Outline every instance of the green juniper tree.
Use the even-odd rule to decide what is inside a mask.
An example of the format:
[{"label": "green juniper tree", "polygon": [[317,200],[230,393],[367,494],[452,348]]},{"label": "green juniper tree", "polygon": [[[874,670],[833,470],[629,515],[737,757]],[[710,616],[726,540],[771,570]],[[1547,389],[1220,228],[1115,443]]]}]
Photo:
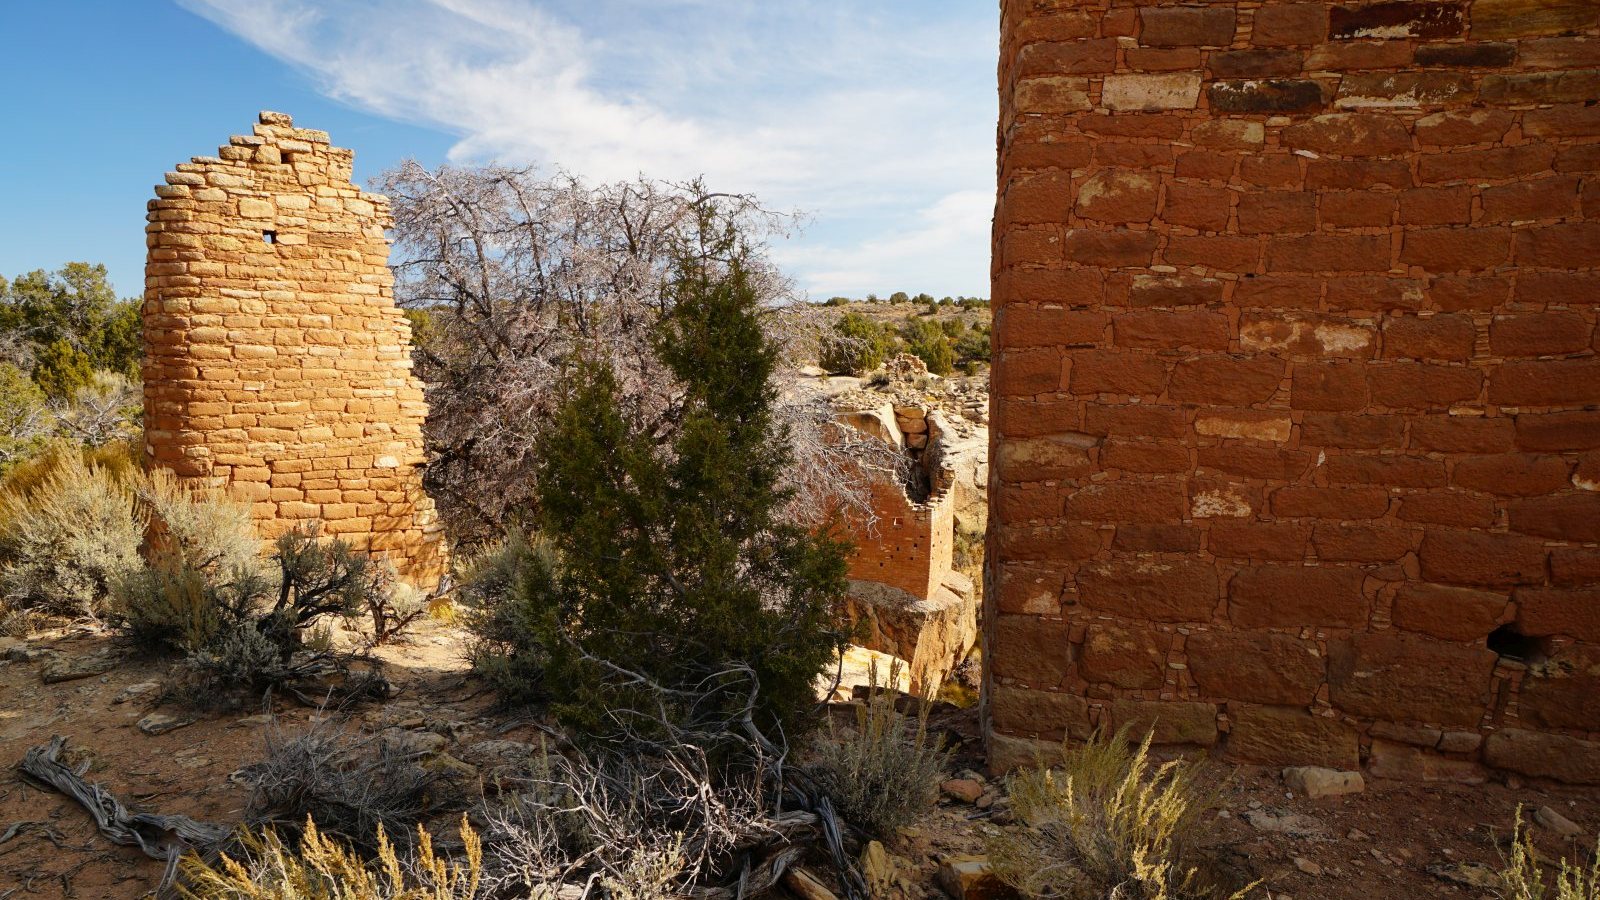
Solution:
[{"label": "green juniper tree", "polygon": [[846,588],[844,545],[784,519],[789,493],[778,483],[790,461],[787,441],[774,421],[776,349],[761,327],[761,312],[745,249],[733,229],[718,230],[708,215],[702,232],[714,235],[705,245],[680,253],[668,289],[669,310],[657,326],[653,350],[677,381],[666,416],[647,414],[641,401],[624,390],[610,364],[587,358],[575,363],[565,377],[562,402],[538,441],[537,527],[543,538],[527,560],[513,596],[535,628],[545,662],[544,685],[558,717],[581,733],[596,736],[668,736],[714,746],[733,734],[740,741],[795,732],[814,707],[815,683],[843,642],[830,609]]}]

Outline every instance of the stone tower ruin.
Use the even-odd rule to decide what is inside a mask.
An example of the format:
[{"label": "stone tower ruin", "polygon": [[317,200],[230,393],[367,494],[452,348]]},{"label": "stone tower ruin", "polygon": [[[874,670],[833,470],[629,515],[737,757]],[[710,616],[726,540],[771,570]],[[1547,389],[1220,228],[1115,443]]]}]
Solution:
[{"label": "stone tower ruin", "polygon": [[1273,765],[1315,764],[1410,779],[1481,780],[1485,767],[1600,785],[1600,160],[1600,5],[1590,0],[1444,0],[1440,2],[1177,2],[1162,0],[1003,0],[1000,78],[1000,148],[993,264],[995,334],[986,707],[991,763],[1003,768],[1062,738],[1125,724],[1163,744],[1208,747],[1230,760]]},{"label": "stone tower ruin", "polygon": [[235,136],[213,156],[196,157],[169,172],[148,208],[144,343],[145,450],[153,464],[223,487],[231,498],[249,503],[263,538],[318,520],[324,533],[391,560],[402,578],[424,591],[436,587],[444,567],[442,536],[431,500],[421,491],[423,388],[411,371],[409,323],[394,303],[385,229],[389,223],[386,198],[362,191],[351,183],[352,151],[330,146],[326,132],[296,128],[287,114],[262,112],[252,135]]}]

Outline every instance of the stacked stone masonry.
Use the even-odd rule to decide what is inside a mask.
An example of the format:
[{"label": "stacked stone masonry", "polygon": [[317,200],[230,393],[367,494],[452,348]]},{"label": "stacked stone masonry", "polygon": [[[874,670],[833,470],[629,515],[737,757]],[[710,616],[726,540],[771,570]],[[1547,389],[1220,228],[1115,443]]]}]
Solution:
[{"label": "stacked stone masonry", "polygon": [[1587,0],[1338,3],[1003,0],[999,192],[994,234],[993,295],[996,308],[986,702],[992,764],[1030,761],[1037,746],[1105,726],[1154,727],[1158,743],[1209,746],[1226,759],[1272,765],[1315,764],[1405,778],[1476,780],[1490,767],[1583,783],[1600,783],[1600,492],[1600,4]]},{"label": "stacked stone masonry", "polygon": [[153,464],[225,488],[229,496],[251,504],[260,535],[268,539],[293,527],[318,522],[323,532],[390,560],[403,578],[424,591],[437,586],[445,561],[433,504],[421,490],[423,391],[411,371],[409,323],[394,304],[385,230],[389,223],[386,197],[363,192],[351,183],[352,151],[330,146],[326,132],[295,128],[288,115],[262,112],[252,135],[235,136],[213,157],[197,157],[169,173],[149,204],[144,318],[145,449]]}]

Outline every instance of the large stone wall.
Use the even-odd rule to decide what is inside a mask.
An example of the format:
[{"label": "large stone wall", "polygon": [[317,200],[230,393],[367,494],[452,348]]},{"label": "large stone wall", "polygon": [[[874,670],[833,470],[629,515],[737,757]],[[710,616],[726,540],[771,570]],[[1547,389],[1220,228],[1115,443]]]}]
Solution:
[{"label": "large stone wall", "polygon": [[149,205],[144,330],[145,449],[154,464],[221,486],[235,499],[250,503],[262,536],[269,538],[297,525],[321,521],[323,532],[390,559],[404,578],[425,591],[437,585],[445,560],[433,504],[421,490],[423,391],[411,372],[409,323],[394,305],[384,230],[389,223],[386,197],[363,192],[351,183],[352,151],[330,146],[326,132],[295,128],[287,114],[262,113],[252,135],[235,136],[213,157],[196,157],[168,174]]},{"label": "large stone wall", "polygon": [[1595,357],[1600,248],[1600,5],[1588,0],[1341,3],[1003,0],[1000,149],[993,294],[996,310],[986,706],[995,765],[1031,759],[1036,743],[1108,725],[1155,723],[1158,742],[1213,747],[1228,759],[1265,764],[1316,763],[1411,778],[1482,778],[1482,765],[1600,784],[1600,358]]}]

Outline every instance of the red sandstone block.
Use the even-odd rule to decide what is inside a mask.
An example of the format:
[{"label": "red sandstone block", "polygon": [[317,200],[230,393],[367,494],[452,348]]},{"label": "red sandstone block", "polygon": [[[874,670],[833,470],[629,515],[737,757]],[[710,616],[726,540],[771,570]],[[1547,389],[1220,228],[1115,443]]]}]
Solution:
[{"label": "red sandstone block", "polygon": [[1189,525],[1153,523],[1132,523],[1117,526],[1111,550],[1125,552],[1156,552],[1189,553],[1200,549],[1202,530]]},{"label": "red sandstone block", "polygon": [[1120,435],[1175,439],[1186,438],[1190,433],[1195,411],[1179,407],[1143,404],[1135,405],[1123,405],[1091,403],[1086,410],[1082,427],[1084,432],[1098,436]]},{"label": "red sandstone block", "polygon": [[1342,311],[1367,310],[1393,311],[1398,310],[1412,311],[1421,309],[1424,305],[1425,291],[1422,283],[1414,279],[1383,276],[1348,276],[1344,277],[1331,277],[1326,280],[1326,303],[1329,308]]},{"label": "red sandstone block", "polygon": [[1215,556],[1229,558],[1270,561],[1298,561],[1305,558],[1311,531],[1310,526],[1296,523],[1219,519],[1211,525],[1207,538],[1207,549]]},{"label": "red sandstone block", "polygon": [[1109,268],[1147,266],[1152,263],[1160,237],[1153,231],[1110,231],[1083,229],[1072,229],[1066,235],[1066,255],[1069,262],[1087,266],[1097,266]]},{"label": "red sandstone block", "polygon": [[1093,469],[1088,452],[1089,440],[1081,435],[1065,434],[1048,437],[1022,438],[1009,435],[997,448],[996,467],[1002,482],[1016,482],[1034,480],[1054,480],[1084,477],[1092,474]]},{"label": "red sandstone block", "polygon": [[1122,471],[1153,474],[1169,474],[1186,472],[1190,467],[1188,449],[1180,445],[1170,443],[1116,439],[1107,439],[1101,447],[1100,468],[1104,471]]},{"label": "red sandstone block", "polygon": [[1487,648],[1444,643],[1417,635],[1389,634],[1362,634],[1329,643],[1328,680],[1332,705],[1346,712],[1388,721],[1430,722],[1448,726],[1476,727],[1489,704],[1497,654]]},{"label": "red sandstone block", "polygon": [[1225,188],[1179,183],[1167,186],[1166,200],[1161,215],[1162,220],[1172,224],[1182,225],[1205,231],[1218,231],[1227,228],[1232,192]]},{"label": "red sandstone block", "polygon": [[1191,266],[1201,266],[1224,272],[1255,272],[1262,252],[1258,238],[1227,236],[1195,236],[1171,235],[1163,255],[1164,261],[1170,265]]},{"label": "red sandstone block", "polygon": [[1111,623],[1093,623],[1088,626],[1078,660],[1078,672],[1086,681],[1109,685],[1128,690],[1148,690],[1158,688],[1166,682],[1166,650],[1169,639],[1149,628],[1131,628]]},{"label": "red sandstone block", "polygon": [[1531,109],[1525,114],[1523,124],[1524,132],[1532,137],[1553,138],[1592,137],[1600,134],[1600,110],[1586,105],[1573,104],[1544,109]]},{"label": "red sandstone block", "polygon": [[1327,38],[1328,13],[1326,5],[1319,3],[1291,3],[1280,5],[1268,5],[1256,9],[1253,16],[1252,43],[1262,46],[1286,46],[1319,44]]},{"label": "red sandstone block", "polygon": [[1223,300],[1224,286],[1221,281],[1209,278],[1138,275],[1133,277],[1129,297],[1129,305],[1141,307],[1173,307],[1220,304]]},{"label": "red sandstone block", "polygon": [[1314,529],[1312,543],[1318,557],[1325,561],[1376,563],[1397,561],[1415,549],[1422,533],[1418,529],[1384,526],[1319,524]]},{"label": "red sandstone block", "polygon": [[1355,411],[1366,407],[1368,396],[1364,367],[1360,364],[1344,363],[1295,363],[1290,398],[1290,408],[1331,411]]},{"label": "red sandstone block", "polygon": [[995,278],[994,290],[996,306],[1017,302],[1033,302],[1083,306],[1100,304],[1104,301],[1106,278],[1098,269],[1078,268],[1074,269],[1025,269],[1004,271]]},{"label": "red sandstone block", "polygon": [[1568,590],[1537,588],[1523,588],[1515,592],[1517,607],[1517,624],[1521,632],[1530,636],[1563,636],[1591,643],[1600,643],[1600,591],[1589,589]]},{"label": "red sandstone block", "polygon": [[1400,586],[1395,598],[1391,616],[1396,627],[1451,641],[1464,642],[1481,642],[1500,624],[1508,609],[1509,598],[1505,593],[1423,583],[1408,583]]},{"label": "red sandstone block", "polygon": [[1399,198],[1400,220],[1401,225],[1440,226],[1469,224],[1472,214],[1472,188],[1464,187],[1419,188],[1402,191]]},{"label": "red sandstone block", "polygon": [[1052,521],[1059,517],[1061,509],[1061,490],[1056,484],[1048,482],[1028,482],[1020,484],[1008,484],[1000,486],[995,507],[995,514],[1007,522],[1014,523]]},{"label": "red sandstone block", "polygon": [[[1512,284],[1508,278],[1496,277],[1445,276],[1431,279],[1426,293],[1432,304],[1445,311],[1487,310],[1507,302]],[[1520,284],[1525,284],[1529,276],[1523,275]]]},{"label": "red sandstone block", "polygon": [[1448,584],[1499,587],[1543,582],[1545,572],[1546,551],[1541,541],[1517,535],[1428,527],[1419,550],[1422,574],[1427,580]]},{"label": "red sandstone block", "polygon": [[1472,357],[1476,336],[1476,329],[1470,317],[1452,314],[1441,314],[1426,317],[1408,316],[1386,318],[1383,329],[1383,356],[1387,358],[1453,361],[1464,361]]},{"label": "red sandstone block", "polygon": [[1078,216],[1108,223],[1148,222],[1154,217],[1158,203],[1160,183],[1156,176],[1141,172],[1114,169],[1102,171],[1090,177],[1079,186],[1076,197],[1075,212]]},{"label": "red sandstone block", "polygon": [[1495,521],[1495,511],[1493,503],[1485,498],[1451,492],[1432,491],[1406,494],[1401,499],[1397,517],[1405,521],[1468,528],[1480,528],[1492,526]]},{"label": "red sandstone block", "polygon": [[1581,260],[1594,260],[1600,257],[1600,221],[1554,225],[1516,230],[1516,260],[1519,265],[1555,268],[1571,268]]},{"label": "red sandstone block", "polygon": [[1578,412],[1560,412],[1545,414],[1521,414],[1516,416],[1516,439],[1518,447],[1525,450],[1544,451],[1584,450],[1600,448],[1600,413],[1592,411]]},{"label": "red sandstone block", "polygon": [[1128,48],[1125,52],[1125,65],[1129,70],[1137,72],[1159,72],[1199,70],[1202,66],[1202,53],[1197,47],[1156,49],[1150,48]]},{"label": "red sandstone block", "polygon": [[1200,468],[1246,477],[1283,481],[1295,481],[1304,474],[1311,461],[1311,454],[1301,451],[1225,441],[1221,443],[1198,448]]},{"label": "red sandstone block", "polygon": [[1420,157],[1418,167],[1420,180],[1425,183],[1474,182],[1489,180],[1503,180],[1539,174],[1550,170],[1556,153],[1556,147],[1541,143],[1489,149],[1426,154]]},{"label": "red sandstone block", "polygon": [[1394,194],[1376,193],[1362,190],[1328,192],[1320,194],[1319,214],[1322,224],[1343,227],[1364,227],[1387,226],[1393,222],[1397,199]]},{"label": "red sandstone block", "polygon": [[1208,103],[1213,111],[1234,114],[1308,113],[1322,109],[1326,102],[1326,89],[1322,83],[1309,78],[1252,78],[1239,80],[1222,80],[1211,82],[1207,90]]},{"label": "red sandstone block", "polygon": [[1564,218],[1575,213],[1579,196],[1579,179],[1574,176],[1558,176],[1507,185],[1487,187],[1481,190],[1485,221],[1497,222],[1530,221],[1541,219]]},{"label": "red sandstone block", "polygon": [[1466,453],[1485,454],[1506,452],[1512,449],[1514,442],[1514,428],[1512,420],[1507,417],[1435,416],[1414,416],[1410,421],[1410,434],[1411,446],[1420,450],[1448,453]]},{"label": "red sandstone block", "polygon": [[1366,625],[1370,612],[1370,601],[1364,591],[1365,574],[1358,568],[1296,565],[1269,565],[1240,570],[1228,584],[1228,615],[1233,624],[1241,628],[1322,627],[1361,627]]},{"label": "red sandstone block", "polygon": [[1175,173],[1178,177],[1214,181],[1227,181],[1231,176],[1240,159],[1238,155],[1205,150],[1192,150],[1179,154],[1175,164]]},{"label": "red sandstone block", "polygon": [[1268,240],[1266,263],[1269,271],[1308,272],[1385,272],[1390,266],[1390,238],[1386,235],[1317,234],[1300,237],[1273,237]]},{"label": "red sandstone block", "polygon": [[1524,69],[1556,69],[1593,67],[1600,66],[1600,40],[1585,36],[1549,37],[1519,42],[1519,62]]},{"label": "red sandstone block", "polygon": [[1088,608],[1130,617],[1161,622],[1209,622],[1218,603],[1219,591],[1216,568],[1208,562],[1181,557],[1171,558],[1136,557],[1089,563],[1079,571],[1077,579],[1080,600]]},{"label": "red sandstone block", "polygon": [[1171,6],[1167,7],[1146,7],[1140,10],[1140,43],[1147,46],[1166,47],[1189,46],[1206,46],[1225,47],[1232,43],[1236,24],[1236,13],[1232,6],[1192,7]]},{"label": "red sandstone block", "polygon": [[1320,154],[1347,156],[1392,156],[1407,153],[1412,149],[1412,138],[1404,123],[1392,115],[1372,113],[1337,113],[1317,116],[1304,122],[1286,127],[1280,134],[1283,145],[1292,149],[1310,150]]},{"label": "red sandstone block", "polygon": [[1294,518],[1314,518],[1340,521],[1381,518],[1388,510],[1390,503],[1388,492],[1381,487],[1316,487],[1291,485],[1275,489],[1270,498],[1270,507],[1273,515]]},{"label": "red sandstone block", "polygon": [[1578,406],[1600,402],[1600,360],[1590,358],[1567,360],[1514,361],[1503,364],[1491,377],[1488,395],[1490,402],[1510,406]]},{"label": "red sandstone block", "polygon": [[1209,310],[1174,310],[1143,309],[1119,311],[1112,316],[1114,340],[1117,346],[1144,349],[1195,349],[1226,350],[1230,341],[1231,327],[1227,314]]},{"label": "red sandstone block", "polygon": [[1490,326],[1490,348],[1496,356],[1532,356],[1559,355],[1580,352],[1590,347],[1593,327],[1584,315],[1568,310],[1557,310],[1545,313],[1529,313],[1495,317]]},{"label": "red sandstone block", "polygon": [[1297,188],[1302,180],[1301,164],[1298,157],[1287,154],[1268,153],[1246,156],[1240,167],[1240,178],[1253,185],[1266,188]]},{"label": "red sandstone block", "polygon": [[1324,467],[1329,482],[1337,484],[1362,484],[1422,488],[1443,487],[1448,479],[1443,461],[1426,457],[1389,455],[1371,456],[1341,454],[1329,458]]},{"label": "red sandstone block", "polygon": [[1105,341],[1109,318],[1106,313],[1096,310],[1077,310],[1054,306],[1036,306],[1011,304],[996,312],[998,346],[1015,349],[1096,344]]},{"label": "red sandstone block", "polygon": [[1287,635],[1207,631],[1191,635],[1185,647],[1188,668],[1203,694],[1210,697],[1299,706],[1308,706],[1325,678],[1325,662],[1316,644]]},{"label": "red sandstone block", "polygon": [[1029,526],[999,523],[996,532],[995,545],[1003,559],[1015,561],[1067,561],[1088,559],[1100,552],[1102,545],[1101,531],[1093,526],[1073,525]]},{"label": "red sandstone block", "polygon": [[1060,434],[1076,431],[1082,426],[1082,410],[1080,404],[1073,400],[1051,399],[1022,399],[1005,397],[997,394],[992,401],[994,433],[1007,440]]},{"label": "red sandstone block", "polygon": [[1416,122],[1415,133],[1421,145],[1447,147],[1498,142],[1504,137],[1516,120],[1516,115],[1510,111],[1498,109],[1474,109],[1437,112],[1423,117]]},{"label": "red sandstone block", "polygon": [[1567,486],[1572,467],[1566,459],[1555,455],[1501,453],[1491,456],[1466,457],[1455,462],[1451,482],[1456,486],[1504,497],[1535,496],[1555,492]]},{"label": "red sandstone block", "polygon": [[1523,499],[1506,504],[1510,526],[1513,531],[1556,540],[1580,542],[1600,542],[1600,494],[1588,491],[1574,491],[1558,495]]},{"label": "red sandstone block", "polygon": [[[1165,141],[1174,141],[1182,136],[1184,125],[1182,120],[1164,113],[1130,112],[1113,116],[1091,114],[1078,117],[1076,124],[1079,131],[1088,134],[1116,137],[1153,138]],[[1137,149],[1167,151],[1161,159],[1162,165],[1171,165],[1173,160],[1170,147],[1162,144],[1130,144],[1119,142],[1097,142],[1095,148],[1097,154],[1109,146],[1118,146],[1125,149]]]},{"label": "red sandstone block", "polygon": [[1359,736],[1354,727],[1336,718],[1311,715],[1300,705],[1289,707],[1228,703],[1228,712],[1233,725],[1223,756],[1230,762],[1269,766],[1318,765],[1343,770],[1359,769]]},{"label": "red sandstone block", "polygon": [[1245,194],[1240,197],[1238,208],[1239,231],[1248,234],[1277,234],[1314,231],[1317,225],[1316,195],[1300,192],[1269,192]]},{"label": "red sandstone block", "polygon": [[1284,364],[1282,360],[1269,356],[1253,357],[1209,356],[1188,357],[1175,365],[1168,386],[1169,398],[1179,402],[1231,406],[1246,406],[1267,401],[1276,393],[1283,377]]},{"label": "red sandstone block", "polygon": [[1032,616],[1003,616],[995,616],[992,633],[988,637],[991,657],[991,671],[997,677],[1017,680],[1036,687],[1057,687],[1066,675],[1070,651],[1067,639],[1067,627],[1064,622]]},{"label": "red sandstone block", "polygon": [[1300,424],[1301,443],[1307,446],[1352,449],[1376,449],[1397,447],[1403,442],[1405,419],[1399,416],[1375,415],[1348,415],[1310,412],[1304,415]]},{"label": "red sandstone block", "polygon": [[1027,264],[1058,265],[1064,261],[1061,237],[1055,228],[1035,228],[1025,230],[1013,229],[1002,235],[999,242],[999,258],[1002,266],[1011,267]]},{"label": "red sandstone block", "polygon": [[1017,74],[1022,77],[1045,75],[1080,74],[1099,74],[1115,71],[1116,45],[1115,38],[1094,39],[1030,43],[1021,49],[1017,57]]},{"label": "red sandstone block", "polygon": [[1102,394],[1159,395],[1164,389],[1167,376],[1166,366],[1161,360],[1149,354],[1115,350],[1081,350],[1069,352],[1070,370],[1068,389],[1073,394]]},{"label": "red sandstone block", "polygon": [[1086,11],[1054,11],[1049,15],[1019,15],[1008,20],[1015,22],[1014,38],[1019,46],[1040,41],[1065,41],[1094,37],[1098,28],[1098,15]]},{"label": "red sandstone block", "polygon": [[1066,173],[1046,172],[1040,174],[1014,179],[1004,188],[1000,207],[1004,222],[1008,224],[1044,224],[1065,222],[1072,205],[1071,180]]},{"label": "red sandstone block", "polygon": [[1317,307],[1321,293],[1321,280],[1313,276],[1282,274],[1265,274],[1241,280],[1236,283],[1232,305],[1244,308],[1293,309],[1309,309]]},{"label": "red sandstone block", "polygon": [[1305,187],[1312,190],[1370,190],[1380,187],[1399,189],[1412,187],[1411,168],[1402,160],[1369,159],[1353,160],[1318,159],[1307,163],[1305,178]]},{"label": "red sandstone block", "polygon": [[1116,141],[1103,141],[1096,146],[1094,154],[1094,165],[1115,168],[1155,171],[1172,168],[1174,154],[1172,148],[1164,144],[1132,143]]},{"label": "red sandstone block", "polygon": [[1065,375],[1063,353],[1054,349],[1004,351],[997,359],[993,373],[994,391],[997,396],[1026,396],[1056,391],[1062,388]]},{"label": "red sandstone block", "polygon": [[1593,298],[1600,297],[1600,274],[1564,271],[1558,272],[1536,272],[1523,270],[1519,273],[1516,289],[1516,299],[1519,303],[1588,306],[1594,306]]},{"label": "red sandstone block", "polygon": [[1001,613],[1010,614],[1059,615],[1060,599],[1064,582],[1064,572],[1059,566],[1007,562],[997,567],[996,606]]},{"label": "red sandstone block", "polygon": [[1076,488],[1066,496],[1063,518],[1074,521],[1133,523],[1168,523],[1181,520],[1187,511],[1187,496],[1182,481],[1149,481],[1124,479],[1119,481],[1092,483]]},{"label": "red sandstone block", "polygon": [[1408,68],[1412,62],[1412,46],[1406,41],[1352,41],[1332,44],[1321,44],[1313,49],[1307,63],[1308,70],[1317,71],[1349,72],[1361,70]]},{"label": "red sandstone block", "polygon": [[1331,11],[1328,36],[1336,41],[1367,38],[1448,38],[1461,34],[1464,29],[1464,4],[1451,2],[1422,3],[1405,0],[1390,0],[1386,2],[1335,6]]},{"label": "red sandstone block", "polygon": [[1452,404],[1478,399],[1484,375],[1476,369],[1424,363],[1399,363],[1371,368],[1368,372],[1368,381],[1373,403],[1386,408],[1420,410],[1446,409]]},{"label": "red sandstone block", "polygon": [[1551,551],[1551,567],[1553,583],[1563,586],[1586,586],[1600,584],[1600,550],[1583,548],[1556,548]]},{"label": "red sandstone block", "polygon": [[1433,273],[1482,270],[1502,265],[1509,259],[1511,244],[1511,230],[1503,227],[1474,227],[1408,230],[1403,236],[1400,256],[1401,262],[1422,267]]},{"label": "red sandstone block", "polygon": [[1211,77],[1225,79],[1299,75],[1304,67],[1304,55],[1300,51],[1284,49],[1271,49],[1259,47],[1241,50],[1210,53],[1206,64]]},{"label": "red sandstone block", "polygon": [[[1091,158],[1093,147],[1089,142],[1068,140],[1046,142],[1030,141],[1017,137],[1005,147],[1001,160],[1001,179],[1008,184],[1022,178],[1021,170],[1060,169],[1075,169],[1087,166]],[[1054,90],[1040,100],[1051,110],[1066,108],[1072,99],[1069,91],[1064,97],[1057,97]]]}]

